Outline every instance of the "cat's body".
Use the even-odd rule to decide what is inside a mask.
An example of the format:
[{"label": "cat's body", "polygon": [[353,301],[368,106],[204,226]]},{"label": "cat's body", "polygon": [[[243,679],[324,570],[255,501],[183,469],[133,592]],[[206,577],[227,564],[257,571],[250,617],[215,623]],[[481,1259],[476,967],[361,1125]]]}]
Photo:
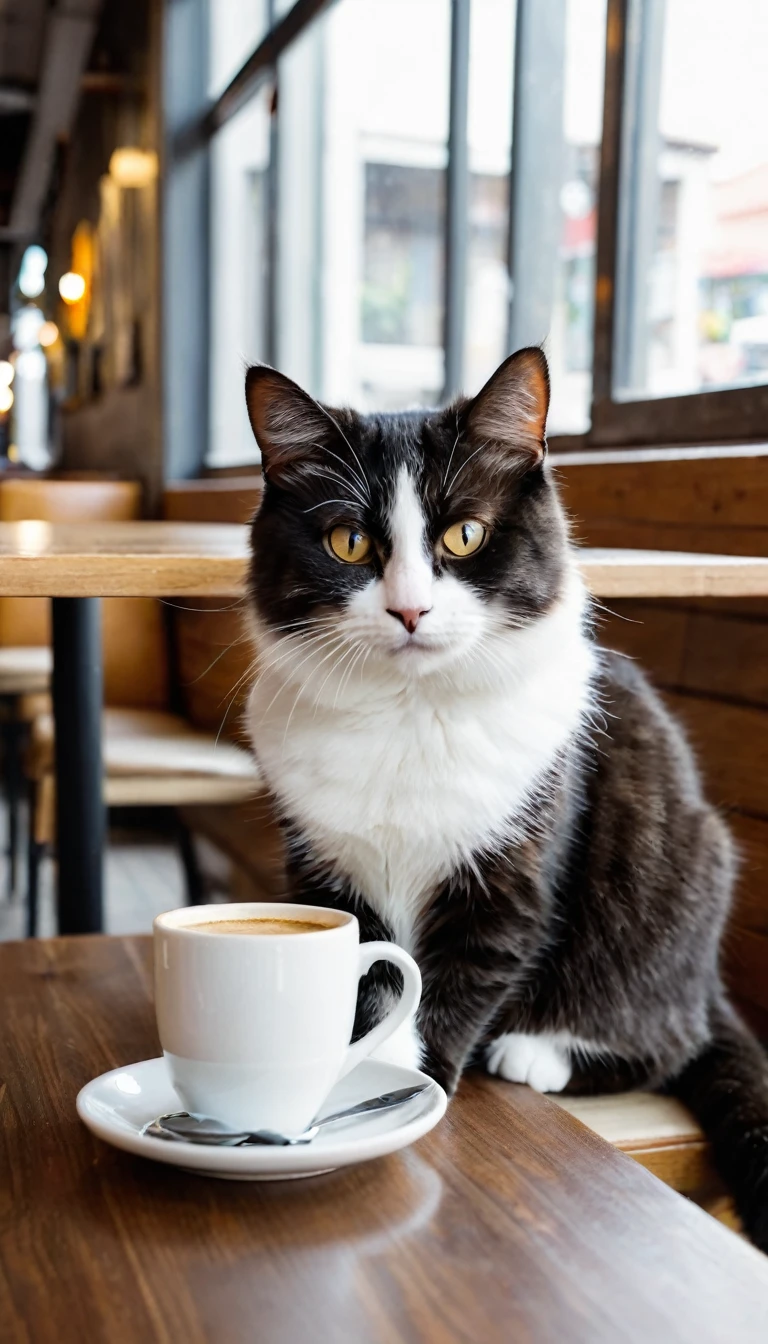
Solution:
[{"label": "cat's body", "polygon": [[[262,667],[248,710],[253,745],[284,817],[294,892],[303,901],[354,909],[364,938],[392,938],[414,953],[422,969],[425,992],[415,1028],[394,1042],[395,1057],[430,1070],[451,1091],[470,1062],[546,1091],[667,1085],[697,1107],[754,1237],[768,1243],[768,1073],[760,1050],[727,1005],[718,973],[719,944],[730,901],[734,864],[727,830],[703,799],[698,773],[683,737],[637,668],[596,648],[588,607],[542,450],[547,375],[539,352],[524,352],[507,363],[477,399],[428,416],[362,417],[323,409],[269,369],[249,374],[249,407],[267,467],[265,499],[254,526],[255,627]],[[374,1021],[397,985],[384,963],[370,973],[361,992],[357,1030]],[[722,1112],[716,1069],[739,1077],[740,1095]],[[744,1124],[762,1135],[763,1148],[744,1143]]]}]

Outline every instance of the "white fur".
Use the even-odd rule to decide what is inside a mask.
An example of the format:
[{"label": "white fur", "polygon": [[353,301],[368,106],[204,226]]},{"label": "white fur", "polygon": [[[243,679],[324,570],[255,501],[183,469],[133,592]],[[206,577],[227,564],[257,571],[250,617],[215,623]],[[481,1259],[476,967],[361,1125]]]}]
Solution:
[{"label": "white fur", "polygon": [[431,564],[427,554],[425,522],[422,508],[411,477],[406,467],[402,467],[398,477],[390,520],[392,552],[384,577],[384,593],[387,609],[392,610],[428,611],[432,602],[433,577]]},{"label": "white fur", "polygon": [[414,949],[417,918],[439,886],[461,863],[473,865],[474,856],[527,833],[526,803],[536,782],[549,769],[589,709],[594,652],[581,631],[585,592],[574,567],[568,574],[562,595],[547,615],[516,631],[503,628],[501,614],[450,575],[431,582],[430,609],[412,637],[387,613],[386,580],[372,579],[334,622],[327,637],[308,647],[300,638],[259,631],[263,670],[251,695],[248,714],[252,740],[264,775],[289,815],[304,829],[320,862],[341,882],[346,882],[380,914],[403,947]]},{"label": "white fur", "polygon": [[406,1022],[402,1023],[389,1039],[372,1052],[370,1057],[403,1067],[413,1069],[419,1069],[421,1065],[422,1044],[417,1033],[414,1018],[409,1018]]},{"label": "white fur", "polygon": [[603,1053],[603,1047],[594,1042],[586,1041],[565,1030],[540,1034],[506,1033],[492,1042],[486,1052],[486,1066],[489,1072],[512,1082],[525,1083],[538,1092],[561,1092],[571,1078],[573,1055],[598,1056]]}]

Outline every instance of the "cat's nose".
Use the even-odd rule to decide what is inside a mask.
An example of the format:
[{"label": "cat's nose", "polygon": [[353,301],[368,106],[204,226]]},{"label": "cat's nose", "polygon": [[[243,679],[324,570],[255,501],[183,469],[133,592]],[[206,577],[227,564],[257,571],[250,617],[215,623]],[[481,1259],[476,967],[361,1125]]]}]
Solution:
[{"label": "cat's nose", "polygon": [[389,614],[402,623],[411,635],[416,631],[420,618],[426,615],[431,608],[423,610],[411,608],[405,609],[387,609]]}]

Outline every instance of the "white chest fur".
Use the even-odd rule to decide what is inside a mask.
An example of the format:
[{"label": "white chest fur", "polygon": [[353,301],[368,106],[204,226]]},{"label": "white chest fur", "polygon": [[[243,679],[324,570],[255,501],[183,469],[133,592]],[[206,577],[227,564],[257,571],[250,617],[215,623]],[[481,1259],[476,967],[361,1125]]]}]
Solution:
[{"label": "white chest fur", "polygon": [[260,765],[289,817],[305,832],[322,863],[375,907],[402,946],[412,947],[417,916],[451,872],[503,838],[524,833],[526,800],[588,711],[594,654],[582,633],[583,589],[573,575],[563,598],[550,613],[527,628],[508,633],[486,658],[479,654],[475,666],[450,676],[412,678],[394,671],[331,677],[324,688],[304,670],[304,681],[285,671],[299,659],[268,657],[249,704],[249,726]]}]

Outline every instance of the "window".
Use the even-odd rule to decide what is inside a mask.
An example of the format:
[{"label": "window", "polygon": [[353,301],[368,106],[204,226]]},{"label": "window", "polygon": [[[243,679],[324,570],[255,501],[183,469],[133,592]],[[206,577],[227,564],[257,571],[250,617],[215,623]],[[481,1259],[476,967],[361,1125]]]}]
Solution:
[{"label": "window", "polygon": [[254,459],[254,442],[246,412],[243,391],[244,364],[269,360],[268,287],[270,195],[270,119],[272,89],[269,85],[250,101],[224,126],[211,145],[210,239],[212,279],[210,298],[210,441],[208,459],[210,465],[226,465]]},{"label": "window", "polygon": [[469,174],[466,296],[464,350],[464,385],[469,392],[477,391],[507,354],[510,296],[509,265],[509,190],[513,96],[515,5],[503,0],[474,0],[470,10],[467,129]]},{"label": "window", "polygon": [[765,382],[768,375],[768,82],[764,74],[768,41],[768,6],[749,0],[667,0],[665,5],[647,5],[632,15],[633,74],[627,88],[627,116],[633,131],[624,167],[620,205],[623,248],[619,298],[623,316],[616,343],[615,394],[620,398],[656,397]]},{"label": "window", "polygon": [[255,449],[242,406],[242,365],[256,358],[274,363],[320,398],[371,410],[438,404],[455,388],[476,391],[510,350],[542,341],[553,373],[550,433],[588,446],[732,440],[764,434],[768,403],[768,86],[762,72],[768,41],[768,5],[745,0],[501,0],[209,0],[209,106],[200,124],[208,149],[210,248],[209,464],[254,461]]},{"label": "window", "polygon": [[322,362],[321,391],[330,401],[352,402],[362,408],[390,409],[439,401],[443,383],[443,336],[446,149],[448,129],[449,0],[340,0],[325,20],[322,182],[323,205],[321,314],[318,328]]}]

